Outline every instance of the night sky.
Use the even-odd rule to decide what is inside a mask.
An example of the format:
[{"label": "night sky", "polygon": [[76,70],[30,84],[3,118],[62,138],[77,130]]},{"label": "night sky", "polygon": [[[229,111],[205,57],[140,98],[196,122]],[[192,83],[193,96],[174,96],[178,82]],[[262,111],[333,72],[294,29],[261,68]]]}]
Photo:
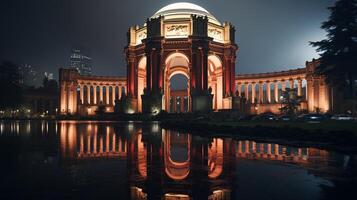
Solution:
[{"label": "night sky", "polygon": [[[39,70],[52,72],[57,76],[58,68],[67,66],[71,47],[80,47],[85,48],[93,59],[93,73],[97,75],[124,75],[126,71],[123,49],[126,44],[126,33],[129,27],[136,24],[143,25],[146,19],[151,16],[162,7],[171,3],[180,2],[173,0],[161,1],[151,0],[1,0],[0,5],[0,61],[8,60],[18,64],[30,64],[36,66]],[[320,29],[320,24],[328,18],[329,12],[326,8],[335,2],[331,0],[197,0],[187,0],[205,8],[221,22],[230,21],[237,29],[236,35],[237,43],[240,48],[236,68],[237,73],[254,73],[283,70],[304,66],[305,61],[319,56],[313,47],[309,46],[308,42],[323,39],[326,33]]]}]

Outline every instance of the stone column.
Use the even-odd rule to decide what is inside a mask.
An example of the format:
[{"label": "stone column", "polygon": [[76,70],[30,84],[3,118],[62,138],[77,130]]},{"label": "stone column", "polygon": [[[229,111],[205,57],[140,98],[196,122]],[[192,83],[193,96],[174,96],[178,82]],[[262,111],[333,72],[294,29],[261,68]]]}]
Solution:
[{"label": "stone column", "polygon": [[257,103],[255,101],[256,93],[255,88],[256,90],[256,83],[252,83],[252,101],[250,102],[255,103]]},{"label": "stone column", "polygon": [[249,83],[245,83],[245,97],[249,102]]},{"label": "stone column", "polygon": [[83,85],[80,85],[80,103],[83,104],[84,104],[84,98],[83,89]]},{"label": "stone column", "polygon": [[109,93],[109,86],[106,86],[106,103],[108,106],[110,102],[109,101],[109,96],[110,98]]},{"label": "stone column", "polygon": [[92,103],[97,104],[97,87],[95,84],[93,87],[94,101],[94,102]]},{"label": "stone column", "polygon": [[276,80],[274,83],[274,95],[275,103],[279,102],[279,95],[278,92],[279,94],[278,90],[279,92],[278,83]]},{"label": "stone column", "polygon": [[261,82],[257,83],[259,84],[259,96],[258,99],[259,97],[258,103],[263,103],[263,83]]},{"label": "stone column", "polygon": [[[118,87],[118,98],[121,99],[122,90],[122,86],[120,84]],[[141,97],[140,96],[140,98],[141,98]]]},{"label": "stone column", "polygon": [[87,98],[88,104],[91,104],[91,94],[90,96],[91,85],[88,85],[87,88]]},{"label": "stone column", "polygon": [[112,86],[112,100],[111,98],[112,102],[111,100],[113,106],[115,103],[115,86]]},{"label": "stone column", "polygon": [[266,90],[267,98],[267,103],[271,103],[271,86],[269,81],[265,84],[267,84]]},{"label": "stone column", "polygon": [[237,89],[240,96],[241,96],[242,89],[242,85],[241,84],[237,84]]},{"label": "stone column", "polygon": [[298,96],[302,96],[302,79],[298,79]]},{"label": "stone column", "polygon": [[102,85],[98,86],[100,87],[100,102],[104,103],[103,102],[103,86]]}]

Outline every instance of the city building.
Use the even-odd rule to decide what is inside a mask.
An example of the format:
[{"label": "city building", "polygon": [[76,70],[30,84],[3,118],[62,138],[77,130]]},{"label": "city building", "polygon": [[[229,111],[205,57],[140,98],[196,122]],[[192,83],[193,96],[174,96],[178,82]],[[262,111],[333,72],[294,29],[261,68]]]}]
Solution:
[{"label": "city building", "polygon": [[77,48],[73,48],[71,51],[70,58],[69,67],[75,69],[82,75],[91,75],[92,73],[92,59],[87,55],[83,53],[83,50]]},{"label": "city building", "polygon": [[[246,104],[245,111],[251,113],[280,112],[281,104],[281,94],[288,88],[296,88],[299,95],[305,98],[299,109],[313,112],[317,109],[323,112],[329,111],[336,102],[331,100],[330,89],[323,76],[315,74],[315,70],[319,63],[318,59],[307,63],[305,67],[286,71],[256,74],[235,74],[236,54],[239,47],[235,42],[235,29],[233,25],[227,22],[222,24],[215,17],[202,7],[189,3],[175,3],[164,7],[151,16],[142,27],[134,26],[129,29],[127,45],[124,49],[126,54],[127,68],[127,77],[111,77],[85,76],[71,69],[60,69],[60,113],[65,114],[93,115],[99,104],[105,106],[108,112],[112,112],[116,103],[120,103],[121,111],[127,113],[157,113],[161,110],[171,111],[204,112],[235,109],[241,109],[242,98]],[[179,73],[187,78],[187,95],[181,99],[187,98],[187,109],[176,106],[171,110],[174,93],[171,92],[170,83],[171,78]],[[181,101],[175,100],[176,104],[181,105]]]}]

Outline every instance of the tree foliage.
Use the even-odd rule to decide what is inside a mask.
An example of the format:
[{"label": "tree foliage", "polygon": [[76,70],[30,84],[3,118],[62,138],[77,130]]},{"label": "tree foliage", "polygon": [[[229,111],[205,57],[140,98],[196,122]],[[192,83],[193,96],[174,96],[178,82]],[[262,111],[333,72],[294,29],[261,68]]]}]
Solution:
[{"label": "tree foliage", "polygon": [[349,87],[350,95],[354,95],[354,87],[357,76],[357,0],[339,0],[333,6],[328,8],[332,12],[328,20],[322,23],[321,28],[327,32],[327,38],[316,42],[311,42],[311,46],[317,47],[317,50],[320,54],[320,65],[317,69],[318,73],[326,75],[329,82],[336,85]]},{"label": "tree foliage", "polygon": [[3,62],[0,66],[0,91],[2,91],[2,94],[0,96],[0,108],[3,109],[15,109],[19,108],[20,104],[21,104],[23,99],[22,98],[23,92],[20,83],[19,73],[17,65],[14,64],[10,62]]}]

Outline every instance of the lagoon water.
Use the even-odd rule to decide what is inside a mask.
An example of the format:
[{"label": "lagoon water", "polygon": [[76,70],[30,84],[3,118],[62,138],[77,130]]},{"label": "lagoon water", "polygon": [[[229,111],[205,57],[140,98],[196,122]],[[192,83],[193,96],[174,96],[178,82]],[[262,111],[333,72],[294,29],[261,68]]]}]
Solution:
[{"label": "lagoon water", "polygon": [[268,199],[355,199],[357,190],[357,155],[332,151],[310,147],[294,147],[273,143],[268,143],[225,137],[200,136],[184,132],[162,129],[158,123],[122,122],[58,121],[0,121],[0,144],[1,160],[0,199],[164,199],[175,200],[202,199],[219,200],[238,199],[243,200]]}]

